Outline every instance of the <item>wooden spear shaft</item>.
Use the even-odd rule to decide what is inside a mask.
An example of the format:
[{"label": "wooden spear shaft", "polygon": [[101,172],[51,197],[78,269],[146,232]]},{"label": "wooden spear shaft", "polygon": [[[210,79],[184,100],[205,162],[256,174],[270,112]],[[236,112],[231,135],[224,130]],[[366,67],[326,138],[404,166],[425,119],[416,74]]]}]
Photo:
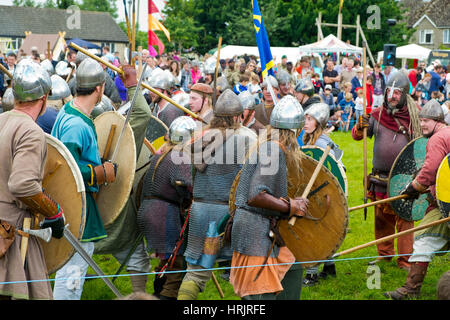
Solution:
[{"label": "wooden spear shaft", "polygon": [[355,247],[337,253],[332,256],[332,258],[334,258],[354,252],[368,247],[400,237],[407,234],[411,233],[431,227],[437,225],[447,222],[450,222],[450,217],[449,217],[442,219],[423,225],[413,228],[394,234],[375,240]]},{"label": "wooden spear shaft", "polygon": [[[366,126],[363,130],[363,150],[364,172],[363,187],[364,189],[364,204],[368,203],[367,202],[367,130]],[[363,113],[365,117],[367,113],[367,112],[366,81],[366,49],[364,45],[363,50]],[[364,208],[364,220],[368,219],[367,218],[367,210],[368,209]],[[359,120],[358,118],[357,121]]]},{"label": "wooden spear shaft", "polygon": [[[176,102],[162,93],[143,82],[142,81],[141,86],[149,90],[160,97],[191,116],[196,119],[203,122],[203,123],[208,124],[205,120],[198,115],[194,113],[190,110],[180,105]],[[123,70],[108,62],[103,60],[95,55],[72,42],[68,45],[70,46],[79,51],[80,51],[98,62],[103,64],[112,70],[117,72],[119,74],[124,75]]]},{"label": "wooden spear shaft", "polygon": [[[312,176],[309,181],[302,195],[303,198],[307,198],[308,195],[321,169],[323,164],[331,149],[331,145],[330,144],[326,147],[325,151],[322,156],[314,171]],[[294,216],[289,220],[288,224],[292,226],[294,225],[296,221],[296,217]]]},{"label": "wooden spear shaft", "polygon": [[13,75],[10,73],[8,69],[6,69],[0,62],[0,70],[4,73],[11,79],[13,78]]},{"label": "wooden spear shaft", "polygon": [[349,208],[348,211],[349,212],[357,210],[362,209],[380,204],[386,203],[407,198],[410,197],[406,194],[402,195],[400,195],[372,202],[368,203],[365,203],[361,205]]},{"label": "wooden spear shaft", "polygon": [[217,56],[216,63],[214,79],[213,102],[213,106],[214,108],[216,103],[217,97],[216,98],[217,85],[217,79],[219,67],[220,57],[220,52],[222,40],[222,37],[219,38]]}]

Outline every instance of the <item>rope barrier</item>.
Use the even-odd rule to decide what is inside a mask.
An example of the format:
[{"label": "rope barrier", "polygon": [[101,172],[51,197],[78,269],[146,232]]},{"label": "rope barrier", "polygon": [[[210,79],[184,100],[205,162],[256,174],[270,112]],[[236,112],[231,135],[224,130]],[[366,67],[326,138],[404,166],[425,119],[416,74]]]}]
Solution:
[{"label": "rope barrier", "polygon": [[[291,265],[304,264],[317,263],[334,262],[351,261],[367,259],[384,258],[388,258],[404,256],[414,256],[414,254],[398,254],[394,255],[374,256],[361,257],[320,260],[289,263],[271,264],[253,265],[249,266],[229,267],[208,268],[185,270],[179,270],[173,271],[167,270],[163,273],[182,273],[198,271],[212,271],[232,269],[252,268],[255,267],[272,266]],[[113,277],[126,277],[148,275],[158,275],[163,272],[150,272],[148,273],[128,274],[110,275],[100,276],[78,277],[74,277],[55,279],[24,280],[22,281],[0,282],[0,285],[15,284],[23,283],[44,282],[51,282],[72,280],[91,279],[97,279]],[[445,251],[438,251],[425,253],[421,253],[420,255],[427,254],[432,254],[430,255],[445,253],[449,253],[450,249]]]}]

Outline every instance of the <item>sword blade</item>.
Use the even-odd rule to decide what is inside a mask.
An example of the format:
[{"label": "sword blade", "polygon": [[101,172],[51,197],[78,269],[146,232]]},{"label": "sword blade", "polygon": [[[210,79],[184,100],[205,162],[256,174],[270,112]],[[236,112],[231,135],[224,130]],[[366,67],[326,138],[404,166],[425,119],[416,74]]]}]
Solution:
[{"label": "sword blade", "polygon": [[63,233],[64,237],[69,243],[80,255],[96,273],[97,275],[101,276],[101,278],[105,283],[118,298],[123,297],[119,291],[110,280],[106,278],[106,276],[100,268],[95,262],[83,248],[79,242],[70,231],[66,225]]}]

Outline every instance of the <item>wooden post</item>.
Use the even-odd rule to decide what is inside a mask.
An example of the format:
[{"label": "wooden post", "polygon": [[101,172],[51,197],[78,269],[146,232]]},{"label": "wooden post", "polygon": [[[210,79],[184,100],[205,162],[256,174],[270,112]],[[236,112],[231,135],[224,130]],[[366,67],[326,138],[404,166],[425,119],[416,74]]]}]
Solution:
[{"label": "wooden post", "polygon": [[322,14],[320,11],[317,20],[316,18],[316,22],[318,29],[318,41],[322,40],[324,37],[323,38],[323,33],[321,28],[322,20]]},{"label": "wooden post", "polygon": [[340,12],[338,15],[338,24],[337,37],[340,41],[342,37],[342,15]]},{"label": "wooden post", "polygon": [[375,64],[375,62],[374,60],[371,52],[367,42],[366,38],[362,29],[360,25],[359,24],[359,29],[361,36],[361,37],[363,41],[363,46],[367,48],[367,51],[369,55],[370,59],[372,63],[372,68]]},{"label": "wooden post", "polygon": [[358,48],[359,44],[359,40],[360,34],[359,36],[360,22],[360,15],[357,15],[356,26],[356,40],[355,44]]}]

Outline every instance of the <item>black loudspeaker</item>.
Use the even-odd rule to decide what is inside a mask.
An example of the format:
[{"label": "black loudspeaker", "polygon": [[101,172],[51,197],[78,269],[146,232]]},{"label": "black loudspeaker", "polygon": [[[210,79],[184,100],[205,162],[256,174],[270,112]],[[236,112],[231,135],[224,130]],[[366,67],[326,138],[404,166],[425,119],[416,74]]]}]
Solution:
[{"label": "black loudspeaker", "polygon": [[395,64],[396,54],[396,50],[397,46],[393,44],[386,44],[384,45],[383,64],[386,66],[394,66]]}]

